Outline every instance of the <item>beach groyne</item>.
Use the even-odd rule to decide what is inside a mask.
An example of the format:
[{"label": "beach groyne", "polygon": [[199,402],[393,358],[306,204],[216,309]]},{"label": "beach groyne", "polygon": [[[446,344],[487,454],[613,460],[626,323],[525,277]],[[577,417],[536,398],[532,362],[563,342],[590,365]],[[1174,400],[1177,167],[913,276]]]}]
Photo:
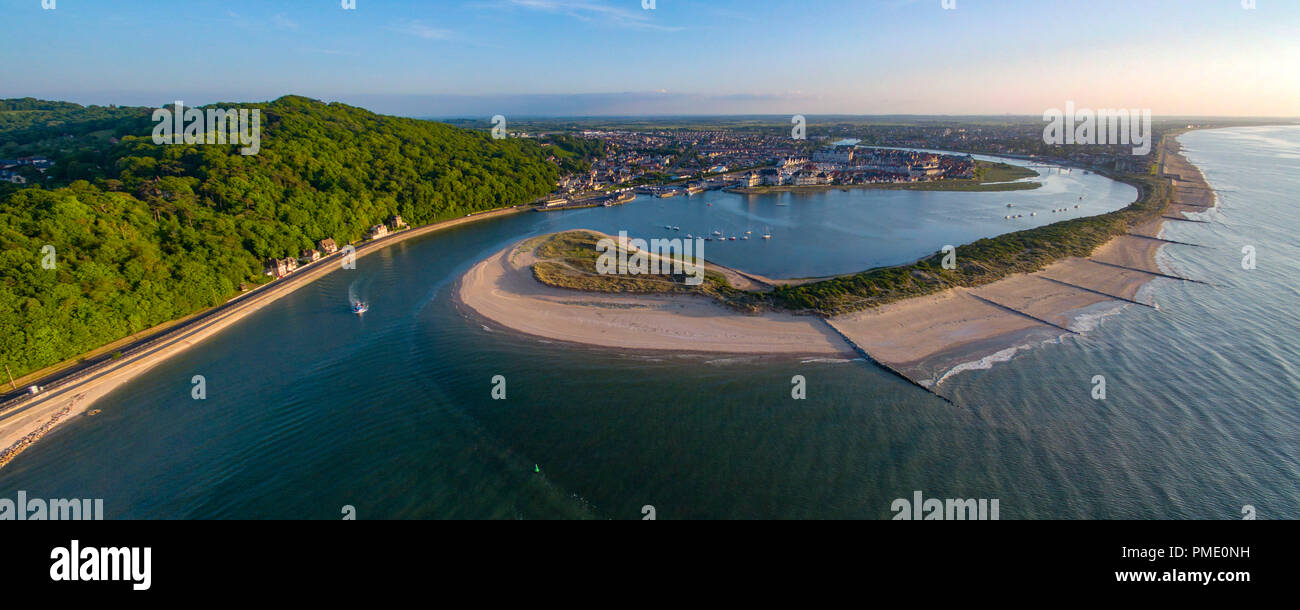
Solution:
[{"label": "beach groyne", "polygon": [[1075,325],[1075,317],[1107,302],[1123,305],[1136,304],[1159,309],[1155,304],[1137,300],[1138,289],[1155,279],[1167,279],[1205,284],[1200,280],[1162,272],[1155,258],[1162,247],[1200,247],[1159,237],[1166,217],[1182,221],[1184,212],[1199,213],[1214,205],[1215,197],[1198,170],[1186,162],[1175,139],[1166,139],[1162,167],[1177,172],[1180,177],[1166,212],[1133,228],[1130,233],[1113,238],[1086,257],[1062,259],[1037,272],[1014,275],[980,287],[950,289],[941,294],[910,299],[869,310],[834,317],[837,326],[850,341],[875,355],[876,360],[905,373],[913,380],[941,383],[948,371],[969,363],[977,357],[1028,345],[1044,337],[1086,334]]}]

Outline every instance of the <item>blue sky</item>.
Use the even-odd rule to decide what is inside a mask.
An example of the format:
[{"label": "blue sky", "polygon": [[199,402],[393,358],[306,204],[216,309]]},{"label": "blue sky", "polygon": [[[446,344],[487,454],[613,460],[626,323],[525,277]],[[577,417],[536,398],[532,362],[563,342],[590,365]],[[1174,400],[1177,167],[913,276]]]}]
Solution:
[{"label": "blue sky", "polygon": [[55,10],[42,10],[41,0],[0,0],[0,97],[36,96],[92,103],[160,104],[177,98],[190,103],[263,100],[291,93],[358,104],[382,112],[421,116],[645,114],[893,114],[1037,114],[1071,100],[1080,106],[1151,108],[1156,114],[1296,116],[1300,101],[1300,0],[1258,0],[1250,11],[1238,0],[955,0],[956,10],[944,10],[941,0],[655,0],[655,10],[644,10],[640,0],[356,0],[356,10],[343,10],[339,0],[55,0]]}]

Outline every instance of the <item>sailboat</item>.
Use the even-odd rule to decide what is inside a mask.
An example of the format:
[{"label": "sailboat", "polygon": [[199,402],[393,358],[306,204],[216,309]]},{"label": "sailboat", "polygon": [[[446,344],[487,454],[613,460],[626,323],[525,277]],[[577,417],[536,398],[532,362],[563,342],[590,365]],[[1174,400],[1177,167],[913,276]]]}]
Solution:
[{"label": "sailboat", "polygon": [[765,231],[762,237],[765,240],[770,240],[771,238],[770,229],[765,229]]}]

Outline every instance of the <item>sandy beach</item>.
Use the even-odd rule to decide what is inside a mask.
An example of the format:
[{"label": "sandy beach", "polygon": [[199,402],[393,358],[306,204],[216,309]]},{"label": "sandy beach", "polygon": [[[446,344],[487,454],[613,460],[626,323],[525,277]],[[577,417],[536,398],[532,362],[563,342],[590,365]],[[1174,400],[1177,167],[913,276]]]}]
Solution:
[{"label": "sandy beach", "polygon": [[[828,319],[777,313],[747,315],[731,311],[703,297],[622,295],[581,292],[542,285],[531,275],[532,249],[516,244],[475,265],[462,277],[456,293],[461,303],[478,314],[502,326],[538,337],[607,347],[761,354],[783,353],[843,354],[852,347],[825,329],[828,323],[875,359],[923,385],[937,384],[955,367],[969,367],[972,363],[1088,329],[1082,321],[1133,303],[1140,287],[1163,274],[1155,261],[1158,250],[1170,243],[1158,237],[1165,218],[1156,218],[1099,247],[1091,256],[1062,259],[1033,274],[1018,274],[978,288],[957,288]],[[1178,155],[1176,139],[1167,140],[1166,169],[1177,174],[1176,203],[1165,214],[1174,217],[1212,205],[1214,196],[1197,170]]]},{"label": "sandy beach", "polygon": [[529,247],[517,243],[472,266],[460,280],[456,293],[459,302],[483,317],[507,328],[539,337],[598,346],[636,349],[757,354],[853,355],[851,348],[815,318],[778,313],[743,316],[704,297],[609,294],[583,292],[544,285],[534,279],[530,266],[537,261]]}]

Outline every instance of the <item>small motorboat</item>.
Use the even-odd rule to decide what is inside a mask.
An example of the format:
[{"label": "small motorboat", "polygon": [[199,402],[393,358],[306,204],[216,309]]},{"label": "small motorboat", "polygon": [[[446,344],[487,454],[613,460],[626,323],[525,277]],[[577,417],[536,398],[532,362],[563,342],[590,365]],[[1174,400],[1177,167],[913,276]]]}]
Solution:
[{"label": "small motorboat", "polygon": [[368,304],[362,302],[358,302],[353,304],[352,309],[352,313],[359,315],[365,313],[368,309]]}]

